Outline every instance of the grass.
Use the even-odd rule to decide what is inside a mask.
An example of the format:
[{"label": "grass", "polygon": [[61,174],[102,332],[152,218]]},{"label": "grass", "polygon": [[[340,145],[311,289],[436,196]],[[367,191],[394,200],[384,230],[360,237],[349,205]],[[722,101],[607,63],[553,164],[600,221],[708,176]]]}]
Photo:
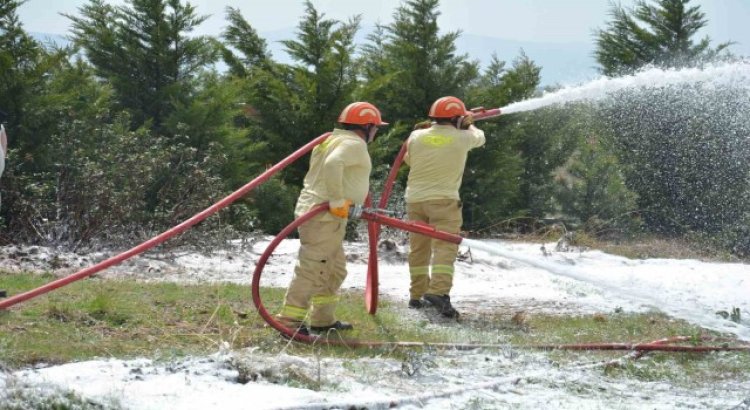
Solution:
[{"label": "grass", "polygon": [[[5,401],[0,404],[0,410],[26,410],[30,409],[57,410],[100,410],[106,407],[97,403],[90,402],[78,396],[71,392],[64,391],[57,395],[41,395],[37,392],[29,391],[22,389],[9,389],[9,394]],[[106,408],[111,410],[122,408],[116,403],[107,403]]]},{"label": "grass", "polygon": [[[677,237],[660,236],[653,234],[635,234],[627,236],[624,235],[618,239],[603,239],[582,231],[575,231],[569,244],[574,248],[596,249],[612,254],[634,259],[662,258],[679,259],[693,259],[711,262],[748,262],[747,258],[741,258],[724,249],[719,248],[703,238],[687,236]],[[564,233],[554,226],[537,232],[526,234],[505,235],[505,239],[515,241],[538,243],[546,243],[558,241]]]},{"label": "grass", "polygon": [[742,262],[743,260],[727,251],[719,249],[703,241],[693,240],[682,238],[666,238],[647,236],[632,240],[616,241],[598,241],[594,247],[608,253],[624,256],[633,259],[663,258],[678,259],[693,259],[711,262]]},{"label": "grass", "polygon": [[[187,285],[171,283],[148,283],[124,280],[104,280],[90,277],[0,312],[0,362],[13,367],[32,365],[40,362],[53,364],[99,357],[131,357],[142,356],[164,358],[213,352],[224,343],[235,349],[252,346],[279,350],[286,347],[291,353],[305,354],[311,351],[310,347],[298,344],[287,345],[277,332],[266,325],[253,306],[249,286],[230,284]],[[361,294],[344,293],[339,307],[339,319],[356,322],[357,328],[350,337],[366,339],[442,341],[446,331],[431,332],[400,326],[400,316],[388,312],[388,302],[381,303],[382,314],[375,316],[368,315],[363,305]],[[51,281],[54,277],[47,275],[0,273],[0,288],[13,295]],[[283,296],[284,289],[264,289],[261,294],[269,312],[277,312]],[[341,347],[324,347],[334,354],[358,356],[363,352]]]},{"label": "grass", "polygon": [[[13,369],[40,363],[55,364],[101,357],[170,359],[187,355],[213,353],[224,343],[235,349],[253,346],[272,353],[284,350],[291,354],[350,358],[384,356],[407,359],[409,353],[402,349],[358,349],[322,345],[312,346],[286,341],[264,323],[252,304],[249,287],[232,284],[191,285],[168,283],[148,283],[125,280],[104,280],[91,277],[0,312],[0,363]],[[437,322],[427,313],[405,315],[402,307],[395,308],[388,300],[381,300],[377,316],[366,314],[361,293],[343,292],[337,317],[356,324],[356,330],[346,336],[361,340],[481,343],[494,343],[521,348],[532,345],[597,342],[645,342],[675,335],[699,336],[707,332],[683,321],[673,319],[659,313],[629,314],[620,313],[572,316],[535,314],[519,317],[503,312],[492,314],[465,314],[461,321]],[[637,361],[628,361],[625,366],[606,368],[607,375],[648,380],[675,380],[703,382],[743,376],[750,365],[750,354],[721,352],[711,354],[651,353]],[[0,272],[0,289],[6,289],[12,295],[49,282],[52,276]],[[624,352],[575,352],[557,351],[548,354],[554,361],[569,362],[620,357]],[[264,289],[261,294],[269,312],[277,312],[284,289]]]},{"label": "grass", "polygon": [[[610,314],[597,314],[574,316],[530,315],[520,322],[507,315],[485,315],[474,320],[471,326],[481,333],[501,329],[510,331],[508,341],[512,346],[522,347],[538,344],[605,343],[610,342],[633,343],[644,343],[675,336],[686,336],[694,339],[686,345],[700,345],[701,336],[722,337],[717,333],[708,331],[683,321],[671,318],[659,312],[637,314],[614,312]],[[604,366],[605,374],[615,377],[630,377],[646,381],[668,381],[688,386],[695,383],[718,382],[735,378],[747,378],[747,371],[750,367],[750,353],[743,352],[682,353],[651,352],[637,360],[627,360],[618,365]],[[593,360],[603,360],[622,357],[626,352],[589,351],[585,352],[558,350],[550,353],[550,358],[562,364]],[[724,341],[707,344],[721,345]]]}]

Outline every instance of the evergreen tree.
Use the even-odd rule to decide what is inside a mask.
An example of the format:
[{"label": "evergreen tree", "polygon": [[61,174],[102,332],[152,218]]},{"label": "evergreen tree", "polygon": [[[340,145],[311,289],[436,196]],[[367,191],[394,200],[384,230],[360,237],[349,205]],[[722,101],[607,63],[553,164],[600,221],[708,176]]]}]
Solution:
[{"label": "evergreen tree", "polygon": [[248,77],[248,70],[257,67],[262,67],[267,65],[270,61],[272,56],[267,47],[266,41],[260,37],[255,29],[247,22],[238,9],[227,6],[226,12],[229,25],[222,34],[222,37],[228,46],[229,46],[243,55],[238,56],[227,46],[222,46],[222,53],[223,59],[228,66],[231,74],[240,77]]},{"label": "evergreen tree", "polygon": [[[317,12],[310,1],[306,1],[306,15],[298,25],[297,40],[283,41],[288,53],[297,64],[293,67],[294,84],[302,94],[299,110],[301,124],[305,124],[316,135],[328,130],[346,104],[350,102],[351,96],[357,84],[353,55],[355,51],[354,36],[359,28],[360,16],[355,17],[346,22],[324,19],[324,15]],[[309,136],[302,141],[309,140]]]},{"label": "evergreen tree", "polygon": [[98,75],[107,80],[114,88],[116,97],[121,107],[131,112],[135,128],[150,121],[154,130],[161,132],[165,121],[173,111],[175,102],[187,102],[191,85],[191,78],[216,60],[215,48],[211,40],[203,36],[189,37],[191,31],[208,17],[197,15],[193,6],[180,0],[128,0],[124,6],[112,6],[101,0],[91,0],[79,10],[80,16],[67,16],[73,23],[73,38],[84,50],[88,59],[95,67]]},{"label": "evergreen tree", "polygon": [[[449,95],[465,99],[468,87],[479,75],[479,62],[469,60],[466,54],[458,54],[455,43],[461,32],[440,33],[437,19],[441,15],[438,10],[439,0],[406,0],[393,12],[393,22],[377,27],[368,37],[368,41],[359,60],[362,76],[362,87],[357,91],[358,99],[370,101],[379,107],[391,124],[370,150],[374,166],[373,179],[385,178],[388,168],[414,123],[425,119],[430,106],[438,98]],[[399,179],[403,182],[407,170],[403,167]]]},{"label": "evergreen tree", "polygon": [[[230,80],[240,90],[237,98],[243,104],[245,116],[236,118],[236,123],[244,132],[244,143],[237,140],[238,144],[245,145],[244,160],[254,166],[248,168],[256,169],[274,164],[319,135],[332,129],[339,113],[352,99],[352,94],[358,84],[353,56],[355,51],[354,36],[359,26],[359,16],[345,22],[325,18],[308,0],[305,13],[298,25],[297,38],[282,42],[295,63],[287,65],[273,61],[264,41],[236,9],[227,9],[228,27],[222,35],[228,46],[224,51],[224,59],[230,67]],[[256,227],[268,232],[276,232],[292,219],[295,200],[308,166],[307,161],[301,160],[291,165],[266,187],[257,191],[250,200],[255,202]]]},{"label": "evergreen tree", "polygon": [[625,174],[628,187],[638,195],[638,204],[647,227],[654,231],[669,234],[683,234],[691,231],[714,234],[746,222],[746,215],[750,215],[750,148],[746,143],[747,131],[750,127],[750,91],[733,85],[697,82],[692,84],[669,85],[652,89],[622,91],[618,96],[602,105],[603,122],[612,134],[612,140]]},{"label": "evergreen tree", "polygon": [[393,14],[393,22],[377,29],[369,38],[371,44],[363,50],[362,63],[367,92],[365,98],[377,104],[387,116],[413,122],[424,118],[429,107],[438,98],[448,95],[464,98],[467,86],[478,77],[478,62],[469,61],[467,55],[457,55],[455,43],[461,32],[452,32],[440,35],[437,19],[441,15],[438,10],[439,0],[407,0]]},{"label": "evergreen tree", "polygon": [[613,4],[611,10],[612,19],[605,28],[597,31],[596,36],[597,49],[594,53],[603,73],[610,76],[629,73],[649,64],[665,67],[676,67],[688,65],[697,61],[716,57],[732,43],[723,43],[714,48],[710,47],[710,40],[707,36],[696,43],[693,38],[701,28],[706,27],[707,21],[699,6],[689,6],[690,0],[654,0],[654,5],[640,0],[632,10],[626,10],[619,5]]},{"label": "evergreen tree", "polygon": [[636,195],[626,187],[622,168],[616,156],[611,152],[612,148],[603,143],[602,139],[593,134],[588,134],[587,138],[579,144],[579,149],[571,157],[565,169],[560,171],[557,176],[558,188],[556,197],[560,203],[564,215],[578,219],[588,232],[598,235],[621,233],[630,231],[636,226],[630,213],[636,210]]},{"label": "evergreen tree", "polygon": [[23,114],[23,103],[28,97],[30,83],[42,51],[39,45],[24,31],[17,14],[17,8],[25,2],[14,0],[0,0],[0,108],[8,114],[12,125],[16,125],[21,122]]},{"label": "evergreen tree", "polygon": [[[308,0],[306,4],[306,13],[299,22],[296,39],[283,41],[287,51],[295,62],[291,65],[279,64],[272,61],[249,24],[234,12],[229,15],[230,25],[224,35],[229,44],[254,43],[258,46],[248,49],[240,49],[242,57],[235,57],[237,61],[244,61],[243,70],[238,70],[240,84],[249,119],[248,128],[248,139],[255,143],[266,163],[271,164],[282,159],[312,139],[332,128],[341,109],[352,100],[352,94],[358,83],[353,56],[355,49],[354,36],[359,26],[359,18],[355,17],[346,22],[324,18]],[[304,161],[298,161],[285,171],[283,181],[299,186],[308,166]]]},{"label": "evergreen tree", "polygon": [[[510,117],[502,116],[498,119],[480,123],[478,126],[484,130],[487,140],[484,148],[475,150],[470,153],[461,193],[464,203],[464,224],[467,229],[483,229],[505,218],[528,214],[528,209],[533,208],[531,196],[527,194],[533,181],[546,183],[551,179],[548,170],[531,166],[538,161],[547,165],[554,151],[543,149],[548,145],[554,145],[554,134],[538,130],[536,119],[522,120],[530,117]],[[510,68],[495,56],[483,74],[468,90],[467,102],[471,105],[482,105],[488,108],[501,107],[532,96],[539,84],[541,69],[522,50]],[[542,145],[538,151],[529,151],[536,144]]]},{"label": "evergreen tree", "polygon": [[24,164],[34,167],[44,161],[42,152],[46,141],[58,120],[54,115],[45,116],[41,113],[49,107],[43,100],[47,98],[47,86],[52,77],[52,72],[64,65],[68,57],[66,50],[52,50],[48,51],[26,33],[17,15],[17,8],[25,2],[14,0],[0,0],[0,108],[8,114],[8,127],[12,136],[11,148],[19,150],[19,154],[29,160]]}]

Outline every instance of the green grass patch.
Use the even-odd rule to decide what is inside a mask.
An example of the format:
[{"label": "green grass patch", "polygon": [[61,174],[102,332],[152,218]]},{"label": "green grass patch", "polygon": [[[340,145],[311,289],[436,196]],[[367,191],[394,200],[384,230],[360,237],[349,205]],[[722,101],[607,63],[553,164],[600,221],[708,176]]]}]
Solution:
[{"label": "green grass patch", "polygon": [[[252,303],[249,286],[230,284],[203,284],[147,283],[128,280],[107,280],[88,278],[0,312],[0,362],[13,369],[38,363],[62,363],[99,357],[171,359],[191,354],[213,354],[222,344],[237,349],[253,346],[272,353],[285,352],[298,355],[331,356],[353,359],[378,355],[408,360],[408,349],[359,349],[321,344],[313,346],[287,341],[261,319]],[[602,342],[647,342],[676,335],[700,337],[711,333],[682,321],[657,313],[631,314],[619,313],[573,316],[541,314],[513,315],[508,312],[485,314],[465,312],[460,321],[444,320],[429,312],[417,312],[405,309],[405,300],[394,301],[381,300],[377,316],[369,315],[365,310],[361,292],[342,292],[337,318],[355,323],[355,330],[344,334],[347,338],[372,341],[411,341],[441,343],[480,343],[522,349],[533,345]],[[605,374],[615,377],[633,377],[646,380],[702,381],[746,377],[745,369],[750,368],[750,353],[719,352],[709,354],[651,353],[637,360],[626,361],[624,365],[606,367]],[[51,281],[50,275],[0,273],[0,287],[13,295]],[[547,355],[562,364],[584,361],[614,359],[626,352],[587,352],[553,351]],[[266,310],[273,313],[279,310],[285,289],[261,289]]]},{"label": "green grass patch", "polygon": [[[714,345],[735,344],[734,338],[728,342],[719,334],[670,317],[659,312],[639,313],[614,313],[571,316],[529,314],[521,318],[507,314],[487,315],[473,319],[471,327],[481,334],[500,330],[506,331],[510,345],[521,348],[536,345],[550,345],[592,343],[646,343],[673,336],[685,336],[691,339],[681,345],[692,346],[706,344]],[[604,366],[604,374],[614,377],[630,377],[646,381],[668,381],[688,386],[694,383],[719,382],[736,378],[746,379],[750,368],[750,353],[720,351],[708,353],[650,352],[637,359],[622,360],[620,364]],[[549,357],[563,365],[571,363],[598,360],[605,361],[620,358],[629,353],[625,351],[574,351],[556,350],[550,352]],[[701,342],[703,336],[720,338],[722,340]]]},{"label": "green grass patch", "polygon": [[[192,285],[169,283],[149,283],[127,280],[107,280],[89,278],[58,289],[0,312],[0,362],[14,368],[42,362],[55,364],[100,357],[117,357],[124,358],[140,356],[168,359],[185,355],[215,352],[220,345],[227,344],[232,348],[255,346],[271,351],[284,349],[293,354],[317,354],[324,350],[328,354],[356,357],[375,354],[364,349],[330,346],[310,346],[294,343],[290,344],[264,322],[252,304],[250,287],[233,284],[210,284]],[[389,312],[387,300],[380,304],[381,313],[376,316],[368,315],[363,305],[361,293],[343,292],[337,315],[340,319],[357,323],[356,330],[346,333],[347,337],[370,340],[416,340],[436,342],[449,340],[450,330],[429,331],[415,326],[402,327],[403,319],[396,312]],[[0,273],[0,289],[6,289],[11,296],[54,280],[50,275]],[[285,289],[261,289],[266,309],[273,314],[279,310]]]}]

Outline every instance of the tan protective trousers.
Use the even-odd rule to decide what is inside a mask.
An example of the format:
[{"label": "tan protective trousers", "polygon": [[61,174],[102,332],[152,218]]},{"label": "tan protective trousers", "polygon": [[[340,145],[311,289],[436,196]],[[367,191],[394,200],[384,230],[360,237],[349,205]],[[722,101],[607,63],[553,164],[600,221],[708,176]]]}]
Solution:
[{"label": "tan protective trousers", "polygon": [[325,213],[316,216],[298,228],[301,244],[293,278],[287,290],[283,307],[278,316],[280,320],[289,326],[298,326],[307,318],[308,309],[312,305],[309,318],[311,326],[319,327],[333,325],[336,320],[334,315],[338,299],[338,291],[347,274],[343,242],[346,230],[347,219],[331,220]]},{"label": "tan protective trousers", "polygon": [[[410,299],[419,299],[425,294],[448,295],[452,287],[454,270],[454,264],[458,249],[458,245],[411,232],[410,239],[409,267],[411,280],[410,293]],[[462,216],[461,201],[453,199],[438,199],[412,203],[407,203],[408,220],[424,222],[434,226],[439,230],[451,233],[459,233],[462,222]]]}]

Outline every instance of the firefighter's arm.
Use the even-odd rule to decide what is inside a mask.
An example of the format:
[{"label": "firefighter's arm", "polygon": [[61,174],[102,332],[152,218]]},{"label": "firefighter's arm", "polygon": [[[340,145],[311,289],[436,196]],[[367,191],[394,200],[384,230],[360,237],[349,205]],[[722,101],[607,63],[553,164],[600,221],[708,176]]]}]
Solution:
[{"label": "firefighter's arm", "polygon": [[357,150],[349,144],[345,142],[334,148],[326,159],[323,167],[324,179],[329,202],[329,212],[333,215],[342,218],[347,218],[352,201],[345,197],[343,183],[345,168],[360,160]]}]

